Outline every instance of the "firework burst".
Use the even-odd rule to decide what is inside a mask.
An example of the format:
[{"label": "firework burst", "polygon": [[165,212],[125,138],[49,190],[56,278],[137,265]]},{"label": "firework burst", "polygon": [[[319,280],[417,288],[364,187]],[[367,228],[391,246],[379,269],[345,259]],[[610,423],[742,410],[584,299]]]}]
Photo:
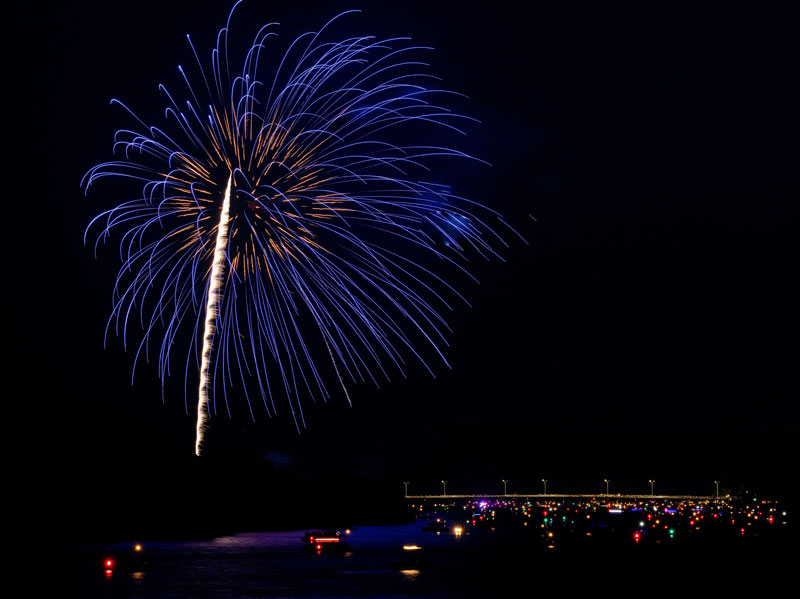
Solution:
[{"label": "firework burst", "polygon": [[85,235],[96,235],[95,247],[113,237],[119,240],[122,264],[114,289],[113,309],[107,328],[122,336],[127,349],[132,328],[144,331],[136,342],[134,364],[157,348],[159,377],[168,377],[175,352],[180,354],[187,390],[199,369],[196,454],[200,454],[208,417],[224,410],[231,414],[232,389],[243,398],[253,419],[258,409],[274,415],[278,397],[287,403],[298,429],[305,426],[301,399],[329,398],[328,379],[334,378],[346,397],[349,382],[388,380],[391,372],[405,374],[405,358],[412,356],[432,372],[420,344],[429,347],[446,364],[442,351],[448,330],[442,312],[450,309],[448,296],[464,299],[445,281],[448,272],[463,268],[471,256],[490,257],[501,240],[492,230],[503,222],[497,214],[452,192],[449,187],[428,181],[439,159],[476,160],[464,153],[431,141],[471,120],[442,106],[450,93],[440,88],[418,56],[429,49],[411,45],[409,38],[353,37],[334,42],[325,39],[331,23],[295,39],[269,70],[260,65],[276,43],[276,23],[260,29],[236,71],[228,49],[233,8],[206,65],[189,40],[197,64],[191,76],[178,67],[187,89],[181,101],[160,85],[166,104],[164,124],[150,127],[118,100],[134,124],[115,133],[115,160],[92,167],[83,180],[86,189],[104,177],[130,178],[141,184],[140,197],[121,203],[94,218]]}]

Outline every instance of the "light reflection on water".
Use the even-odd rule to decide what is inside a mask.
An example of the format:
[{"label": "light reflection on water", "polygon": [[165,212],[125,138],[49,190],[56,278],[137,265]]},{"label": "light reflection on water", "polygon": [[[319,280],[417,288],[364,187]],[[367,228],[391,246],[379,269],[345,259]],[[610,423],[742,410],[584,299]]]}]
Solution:
[{"label": "light reflection on water", "polygon": [[[469,537],[458,539],[452,534],[435,535],[421,532],[421,524],[354,528],[348,540],[353,550],[339,553],[305,551],[300,541],[304,531],[242,533],[203,541],[165,542],[142,542],[145,554],[153,565],[152,569],[132,572],[119,568],[106,575],[100,566],[105,556],[122,555],[129,551],[133,543],[88,547],[63,547],[51,555],[51,595],[88,598],[101,597],[167,598],[172,597],[247,598],[420,597],[465,597],[464,590],[452,586],[462,565],[456,552]],[[402,545],[411,543],[424,547],[427,559],[424,565],[406,563]]]},{"label": "light reflection on water", "polygon": [[[132,539],[130,543],[102,546],[47,546],[41,579],[30,580],[29,596],[92,599],[98,598],[299,599],[367,598],[372,599],[449,599],[472,597],[507,599],[519,597],[597,593],[597,580],[630,592],[616,596],[639,596],[656,575],[661,586],[679,596],[697,578],[697,563],[702,562],[707,572],[714,573],[714,585],[726,583],[718,572],[736,572],[736,577],[728,578],[732,590],[738,590],[743,572],[794,572],[794,568],[777,566],[776,558],[787,559],[797,553],[782,546],[766,553],[759,544],[744,553],[738,545],[718,554],[726,545],[715,545],[714,562],[705,545],[686,545],[682,551],[648,552],[641,546],[605,544],[575,547],[571,552],[557,542],[542,543],[541,534],[532,534],[531,527],[465,529],[462,535],[423,533],[419,524],[354,528],[349,539],[352,550],[340,553],[305,551],[300,541],[304,531],[243,533],[205,541],[153,542]],[[125,555],[139,541],[153,568],[128,572],[118,568],[106,575],[104,561],[112,555]],[[424,547],[423,554],[403,549],[403,545]]]}]

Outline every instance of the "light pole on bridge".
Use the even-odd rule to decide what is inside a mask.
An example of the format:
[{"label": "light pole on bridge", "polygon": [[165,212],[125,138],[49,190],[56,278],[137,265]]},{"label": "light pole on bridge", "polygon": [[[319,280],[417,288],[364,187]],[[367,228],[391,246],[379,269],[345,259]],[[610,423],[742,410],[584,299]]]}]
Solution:
[{"label": "light pole on bridge", "polygon": [[651,496],[655,495],[654,494],[654,488],[653,486],[655,481],[651,479],[651,480],[647,481],[650,483]]},{"label": "light pole on bridge", "polygon": [[443,489],[443,496],[447,495],[446,494],[446,487],[447,481],[443,480],[442,479]]},{"label": "light pole on bridge", "polygon": [[604,479],[604,481],[606,488],[606,495],[609,495],[609,481],[608,479]]},{"label": "light pole on bridge", "polygon": [[507,496],[507,480],[503,479],[501,482],[503,483],[504,487],[504,496]]},{"label": "light pole on bridge", "polygon": [[409,482],[408,481],[404,481],[405,491],[405,497],[408,497],[408,486]]},{"label": "light pole on bridge", "polygon": [[546,479],[542,479],[543,486],[544,490],[543,494],[546,495],[547,495],[547,481]]},{"label": "light pole on bridge", "polygon": [[721,481],[716,481],[716,480],[714,481],[716,488],[716,498],[718,501],[719,497],[719,482]]}]

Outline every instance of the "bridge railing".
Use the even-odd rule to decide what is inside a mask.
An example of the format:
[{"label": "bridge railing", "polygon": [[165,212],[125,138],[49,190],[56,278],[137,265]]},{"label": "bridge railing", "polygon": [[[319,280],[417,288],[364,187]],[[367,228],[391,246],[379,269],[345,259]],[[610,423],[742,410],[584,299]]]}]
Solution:
[{"label": "bridge railing", "polygon": [[623,500],[696,500],[701,501],[714,500],[713,496],[690,495],[680,494],[661,495],[641,494],[605,494],[601,493],[585,494],[541,494],[521,494],[485,493],[483,494],[468,494],[406,495],[405,499],[421,499],[425,500],[432,499],[520,499],[588,499]]}]

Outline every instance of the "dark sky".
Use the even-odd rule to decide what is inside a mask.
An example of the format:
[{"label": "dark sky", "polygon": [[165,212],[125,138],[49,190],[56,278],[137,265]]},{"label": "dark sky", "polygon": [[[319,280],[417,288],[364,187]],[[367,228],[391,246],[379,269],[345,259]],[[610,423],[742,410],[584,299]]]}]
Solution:
[{"label": "dark sky", "polygon": [[[411,1],[392,4],[361,2],[362,13],[343,27],[352,34],[405,35],[435,48],[430,65],[449,88],[469,95],[462,109],[483,122],[471,131],[465,146],[494,166],[447,174],[455,186],[472,198],[502,211],[530,244],[512,240],[504,261],[475,266],[481,284],[461,286],[473,308],[457,308],[450,320],[454,329],[447,355],[453,370],[439,367],[436,380],[417,372],[380,390],[367,386],[352,388],[353,408],[340,397],[308,409],[309,428],[298,436],[286,411],[253,424],[245,413],[214,419],[210,448],[269,460],[310,478],[360,476],[413,481],[417,490],[438,490],[441,477],[451,481],[447,490],[489,489],[503,477],[528,490],[544,476],[563,489],[599,489],[606,476],[639,491],[651,477],[673,490],[711,491],[713,480],[775,480],[796,471],[798,328],[797,306],[798,148],[797,45],[790,3],[697,2],[493,2],[477,12],[452,3]],[[21,195],[9,201],[22,209],[11,234],[22,264],[5,289],[17,305],[8,316],[17,340],[6,386],[15,450],[30,467],[68,458],[82,464],[106,454],[189,455],[193,450],[194,413],[185,414],[179,373],[163,404],[154,366],[144,366],[130,387],[131,358],[114,339],[104,351],[103,336],[117,264],[112,247],[97,263],[81,238],[90,218],[114,202],[109,186],[84,196],[79,181],[88,168],[111,157],[112,136],[125,115],[107,102],[115,96],[157,120],[163,105],[156,84],[175,80],[176,65],[192,61],[185,33],[205,52],[227,16],[228,2],[145,1],[132,3],[62,3],[21,20],[23,83],[9,91],[33,117],[6,119],[32,154]],[[251,0],[245,10],[255,21],[282,21],[282,43],[356,3],[261,3]]]}]

